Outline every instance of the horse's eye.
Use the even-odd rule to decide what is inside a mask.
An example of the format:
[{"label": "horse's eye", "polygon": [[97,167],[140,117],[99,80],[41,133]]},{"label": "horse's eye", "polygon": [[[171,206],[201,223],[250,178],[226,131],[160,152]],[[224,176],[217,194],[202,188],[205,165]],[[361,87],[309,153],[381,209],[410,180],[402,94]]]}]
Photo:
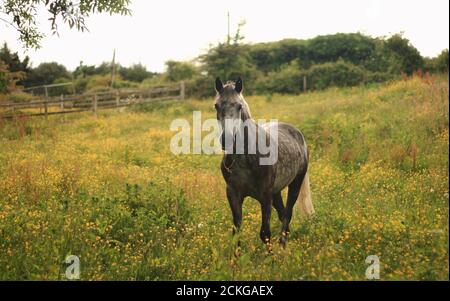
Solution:
[{"label": "horse's eye", "polygon": [[214,106],[217,111],[219,110],[219,105],[217,102]]},{"label": "horse's eye", "polygon": [[238,103],[237,106],[236,106],[238,111],[242,109],[242,104]]}]

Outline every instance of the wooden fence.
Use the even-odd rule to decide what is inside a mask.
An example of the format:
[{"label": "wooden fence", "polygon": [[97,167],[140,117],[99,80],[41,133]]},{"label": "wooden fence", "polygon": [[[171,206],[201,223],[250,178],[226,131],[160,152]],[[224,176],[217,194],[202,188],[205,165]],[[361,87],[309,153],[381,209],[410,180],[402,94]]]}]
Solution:
[{"label": "wooden fence", "polygon": [[63,95],[56,97],[46,97],[42,100],[17,103],[0,103],[0,118],[12,118],[30,116],[45,116],[57,114],[64,114],[80,112],[91,111],[96,115],[98,110],[116,108],[137,104],[168,100],[185,100],[185,85],[182,81],[179,85],[147,89],[120,89],[103,92],[81,94]]}]

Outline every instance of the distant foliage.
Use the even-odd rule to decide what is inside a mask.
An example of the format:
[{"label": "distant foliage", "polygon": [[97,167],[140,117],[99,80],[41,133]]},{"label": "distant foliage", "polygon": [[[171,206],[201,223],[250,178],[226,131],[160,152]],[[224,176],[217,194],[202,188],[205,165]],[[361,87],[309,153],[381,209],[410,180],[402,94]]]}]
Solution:
[{"label": "distant foliage", "polygon": [[170,60],[166,62],[166,75],[168,80],[174,82],[193,78],[199,74],[199,71],[197,67],[193,64],[189,62],[181,62]]},{"label": "distant foliage", "polygon": [[314,89],[323,89],[332,86],[344,87],[347,86],[353,86],[363,82],[366,71],[364,69],[353,64],[342,60],[335,62],[330,62],[313,66],[308,71],[309,86]]},{"label": "distant foliage", "polygon": [[[205,73],[203,79],[211,81],[216,75],[225,80],[233,80],[239,75],[246,79],[247,85],[247,94],[255,91],[259,93],[297,93],[303,91],[303,77],[307,76],[307,89],[322,89],[332,86],[352,86],[364,83],[378,83],[390,80],[403,74],[410,75],[426,67],[425,61],[416,48],[401,34],[395,34],[387,38],[374,38],[358,33],[347,34],[340,33],[332,35],[326,35],[307,40],[288,39],[275,42],[254,44],[228,43],[220,43],[199,58]],[[444,51],[440,57],[428,62],[429,70],[433,72],[448,72],[448,53]],[[198,78],[195,82],[195,86],[208,86],[200,83]],[[196,94],[199,98],[204,95]]]},{"label": "distant foliage", "polygon": [[140,64],[134,64],[129,67],[120,67],[119,69],[119,73],[122,77],[124,79],[130,81],[137,82],[141,82],[147,78],[153,77],[154,73],[148,71],[146,67],[143,65],[139,63]]},{"label": "distant foliage", "polygon": [[426,67],[425,68],[427,71],[444,73],[449,71],[449,50],[445,48],[438,56],[434,58],[426,58],[425,63]]},{"label": "distant foliage", "polygon": [[6,42],[5,42],[0,50],[0,59],[6,66],[10,72],[15,73],[19,72],[21,74],[20,79],[15,83],[18,85],[23,85],[23,81],[19,80],[25,78],[26,73],[30,72],[29,57],[27,56],[21,60],[17,52],[13,52],[8,46]]},{"label": "distant foliage", "polygon": [[374,56],[376,49],[376,44],[373,38],[357,33],[343,34],[345,33],[339,33],[334,35],[319,36],[310,40],[307,54],[309,57],[309,61],[318,64],[328,62],[333,62],[342,59],[355,65],[363,65]]},{"label": "distant foliage", "polygon": [[0,50],[0,60],[4,62],[8,67],[8,69],[12,72],[29,72],[30,70],[29,61],[29,57],[25,55],[25,58],[21,59],[20,58],[17,52],[13,52],[8,46],[6,42],[5,42]]},{"label": "distant foliage", "polygon": [[71,79],[71,73],[67,70],[65,66],[54,62],[49,62],[47,63],[41,63],[38,67],[34,68],[28,73],[26,78],[24,81],[26,86],[31,86],[46,85],[54,83],[55,80],[63,78],[67,79]]},{"label": "distant foliage", "polygon": [[24,77],[24,73],[20,71],[12,72],[10,70],[8,65],[1,60],[0,61],[0,95],[3,94],[9,93],[15,90],[16,90],[17,83]]},{"label": "distant foliage", "polygon": [[417,49],[413,46],[411,44],[408,39],[404,38],[401,34],[395,34],[386,40],[385,45],[385,55],[391,59],[390,64],[393,69],[390,69],[394,72],[403,72],[409,75],[413,75],[413,72],[423,68],[424,66],[424,60]]},{"label": "distant foliage", "polygon": [[245,87],[247,93],[253,91],[253,85],[258,77],[260,72],[252,61],[247,49],[247,47],[236,43],[232,44],[221,43],[218,45],[210,49],[207,53],[200,57],[200,61],[202,62],[204,71],[212,78],[219,76],[225,80],[235,80],[240,76],[246,79],[247,84]]},{"label": "distant foliage", "polygon": [[303,90],[303,78],[306,74],[306,72],[301,70],[299,60],[295,60],[281,67],[279,71],[275,71],[269,72],[267,76],[262,77],[257,83],[257,92],[263,93],[268,91],[278,93],[298,93]]},{"label": "distant foliage", "polygon": [[[414,46],[401,33],[386,37],[373,38],[360,33],[343,33],[319,36],[308,40],[288,39],[274,42],[251,44],[243,42],[244,37],[241,32],[244,23],[241,21],[235,34],[224,41],[212,46],[204,53],[192,61],[178,61],[170,60],[166,62],[166,70],[162,73],[150,72],[143,64],[135,64],[128,67],[122,66],[118,63],[104,62],[99,65],[86,65],[81,62],[73,72],[69,72],[65,67],[56,63],[44,63],[35,68],[30,68],[28,56],[22,60],[5,45],[0,51],[0,58],[5,62],[10,71],[24,72],[24,77],[15,81],[16,85],[33,86],[74,81],[74,88],[65,87],[57,88],[49,93],[99,91],[117,88],[142,87],[147,88],[170,85],[183,81],[186,83],[186,96],[199,98],[212,97],[215,93],[212,84],[218,75],[224,82],[236,80],[240,76],[245,80],[245,94],[298,93],[307,90],[324,89],[331,86],[343,87],[371,83],[382,83],[390,80],[415,74],[434,73],[448,73],[448,48],[435,58],[424,58]],[[305,78],[307,85],[303,87]]]}]

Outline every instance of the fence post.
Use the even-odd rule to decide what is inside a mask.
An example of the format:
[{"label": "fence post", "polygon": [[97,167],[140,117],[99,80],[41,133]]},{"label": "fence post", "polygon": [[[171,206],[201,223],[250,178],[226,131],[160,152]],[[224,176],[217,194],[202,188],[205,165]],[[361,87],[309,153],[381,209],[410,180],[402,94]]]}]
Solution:
[{"label": "fence post", "polygon": [[44,108],[44,113],[46,118],[47,118],[48,112],[48,90],[47,86],[44,86],[45,93]]},{"label": "fence post", "polygon": [[97,94],[94,94],[93,101],[93,107],[94,115],[97,116],[98,102],[98,98]]},{"label": "fence post", "polygon": [[61,111],[64,111],[64,94],[61,94],[60,98],[61,100],[60,106],[62,107],[60,107]]},{"label": "fence post", "polygon": [[307,88],[307,78],[305,74],[303,77],[303,92],[306,92]]},{"label": "fence post", "polygon": [[119,106],[120,102],[120,97],[119,90],[116,90],[115,92],[116,106]]},{"label": "fence post", "polygon": [[44,112],[46,119],[48,115],[48,100],[47,97],[44,101]]},{"label": "fence post", "polygon": [[185,82],[183,81],[181,81],[180,86],[180,100],[184,100],[185,98]]}]

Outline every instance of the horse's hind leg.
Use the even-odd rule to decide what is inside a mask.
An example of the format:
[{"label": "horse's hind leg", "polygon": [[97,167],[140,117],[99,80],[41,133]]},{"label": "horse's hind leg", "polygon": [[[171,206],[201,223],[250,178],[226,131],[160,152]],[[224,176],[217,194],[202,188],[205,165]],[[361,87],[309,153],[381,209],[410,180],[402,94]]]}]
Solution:
[{"label": "horse's hind leg", "polygon": [[285,210],[282,199],[281,192],[280,192],[273,194],[273,206],[277,211],[280,222],[283,222],[284,218]]},{"label": "horse's hind leg", "polygon": [[289,225],[291,221],[292,217],[292,211],[299,194],[302,183],[305,176],[306,172],[300,172],[296,177],[288,186],[288,196],[286,205],[284,218],[282,228],[282,235],[280,239],[280,243],[284,246],[286,244],[287,238],[289,234]]}]

